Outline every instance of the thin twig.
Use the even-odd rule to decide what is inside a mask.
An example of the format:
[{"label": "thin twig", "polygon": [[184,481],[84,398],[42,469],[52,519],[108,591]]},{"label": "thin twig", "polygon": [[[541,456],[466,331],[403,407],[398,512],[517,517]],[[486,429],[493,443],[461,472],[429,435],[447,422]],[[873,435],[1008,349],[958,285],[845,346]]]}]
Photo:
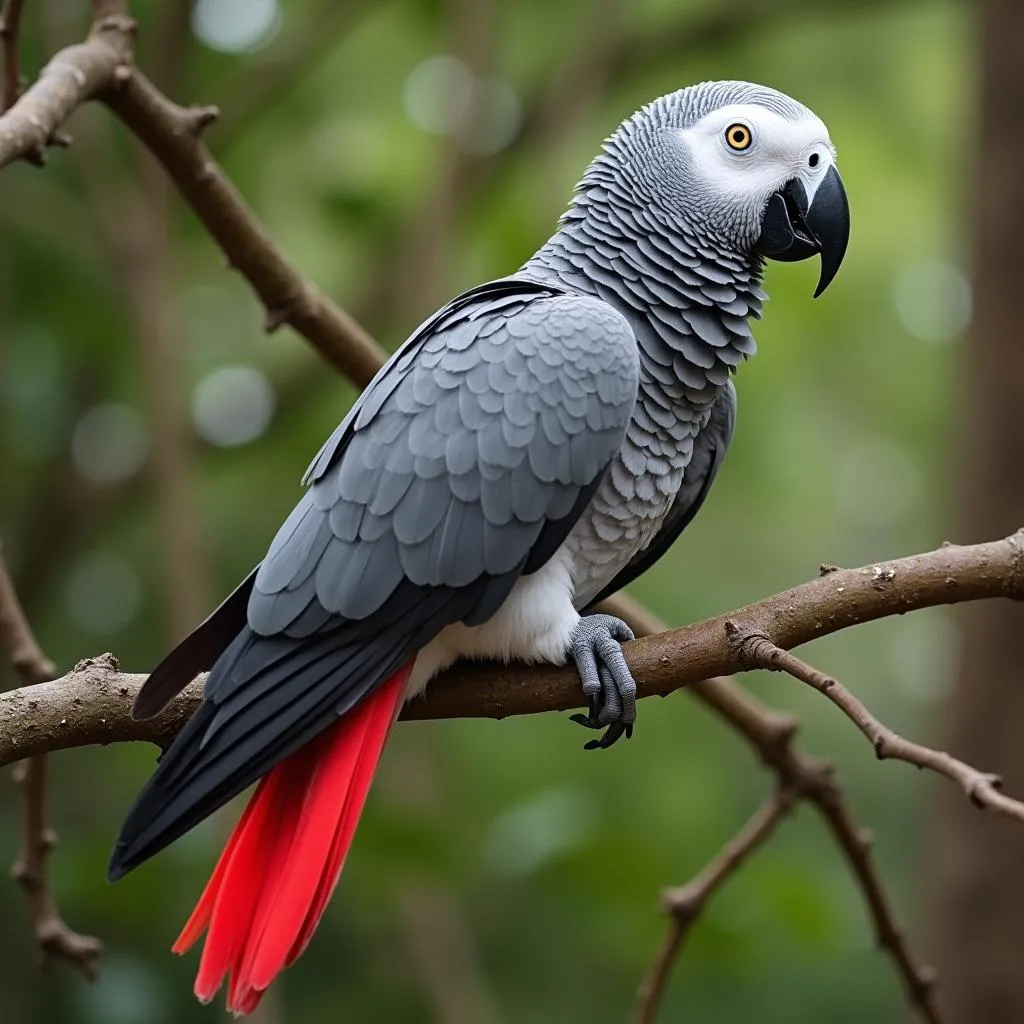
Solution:
[{"label": "thin twig", "polygon": [[872,745],[878,758],[899,760],[944,776],[959,785],[971,802],[981,809],[989,809],[1024,822],[1024,802],[1009,798],[1000,792],[1002,782],[999,776],[979,770],[945,752],[924,746],[905,739],[886,726],[870,712],[862,702],[836,680],[776,645],[764,635],[734,626],[733,640],[741,656],[749,666],[788,673],[821,693],[839,708],[857,727]]},{"label": "thin twig", "polygon": [[24,0],[5,0],[0,16],[0,42],[2,46],[3,76],[0,91],[0,114],[11,108],[20,96],[21,90],[21,77],[19,51],[20,23]]},{"label": "thin twig", "polygon": [[103,942],[95,937],[78,933],[69,927],[61,915],[48,884],[47,863],[56,841],[55,833],[46,825],[47,755],[40,755],[19,764],[15,769],[14,777],[22,788],[22,845],[17,859],[11,869],[12,877],[24,891],[39,952],[40,966],[45,969],[58,960],[66,961],[91,981],[96,980],[99,975],[97,961],[103,950]]},{"label": "thin twig", "polygon": [[[0,41],[2,45],[2,83],[0,87],[0,115],[12,108],[22,94],[22,78],[20,60],[20,24],[25,0],[5,0],[0,16]],[[69,141],[66,136],[55,132],[50,139],[34,145],[23,154],[25,160],[36,166],[44,166],[46,145],[50,143],[65,145]]]},{"label": "thin twig", "polygon": [[[55,835],[47,825],[46,804],[47,755],[39,754],[17,765],[14,776],[22,788],[22,822],[20,851],[10,873],[24,891],[42,967],[46,967],[56,960],[64,960],[75,967],[91,981],[98,976],[96,961],[102,950],[102,943],[96,938],[76,933],[63,921],[48,885],[47,862],[55,842]],[[13,666],[24,687],[42,684],[53,678],[55,667],[39,646],[20,605],[3,557],[0,552],[0,645],[6,648]]]},{"label": "thin twig", "polygon": [[[900,925],[871,852],[873,834],[858,825],[848,807],[831,764],[806,754],[796,743],[797,719],[763,704],[729,677],[714,677],[693,684],[688,691],[744,737],[766,765],[776,772],[779,786],[791,788],[818,811],[845,858],[865,900],[879,947],[889,954],[903,982],[909,1001],[926,1024],[942,1024],[935,1000],[935,971],[916,957]],[[603,609],[625,618],[638,637],[664,632],[668,627],[644,607],[624,594],[603,602]]]},{"label": "thin twig", "polygon": [[19,602],[3,556],[0,550],[0,644],[7,649],[9,659],[23,686],[29,686],[44,683],[52,679],[55,671],[55,665],[44,655],[29,625]]},{"label": "thin twig", "polygon": [[860,827],[853,818],[829,765],[824,765],[817,788],[807,791],[807,797],[815,806],[826,822],[857,880],[868,907],[874,926],[876,942],[880,948],[887,951],[897,966],[910,1002],[922,1020],[930,1024],[941,1024],[942,1020],[936,1001],[936,971],[917,957],[900,925],[872,854],[873,835],[870,830]]},{"label": "thin twig", "polygon": [[711,897],[770,837],[779,823],[791,812],[800,795],[795,789],[783,785],[769,797],[734,837],[721,848],[714,858],[701,872],[685,885],[664,890],[662,894],[662,910],[670,919],[664,938],[649,975],[640,987],[634,1024],[653,1024],[676,959],[692,926]]}]

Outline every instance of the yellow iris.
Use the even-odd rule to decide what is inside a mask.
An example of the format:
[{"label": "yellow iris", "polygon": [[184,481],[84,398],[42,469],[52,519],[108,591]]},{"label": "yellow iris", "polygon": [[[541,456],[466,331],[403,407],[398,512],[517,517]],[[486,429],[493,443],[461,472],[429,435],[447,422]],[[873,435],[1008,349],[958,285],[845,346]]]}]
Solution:
[{"label": "yellow iris", "polygon": [[729,126],[726,130],[725,135],[727,143],[733,150],[740,151],[746,150],[751,145],[752,137],[750,129],[744,124],[737,123]]}]

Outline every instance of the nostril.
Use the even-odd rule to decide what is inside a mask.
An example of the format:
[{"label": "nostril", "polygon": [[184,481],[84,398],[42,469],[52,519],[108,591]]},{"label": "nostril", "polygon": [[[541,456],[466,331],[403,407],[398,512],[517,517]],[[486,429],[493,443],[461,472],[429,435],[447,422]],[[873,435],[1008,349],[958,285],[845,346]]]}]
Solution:
[{"label": "nostril", "polygon": [[815,168],[818,166],[820,159],[820,155],[817,153],[812,153],[808,159],[808,163],[811,168]]}]

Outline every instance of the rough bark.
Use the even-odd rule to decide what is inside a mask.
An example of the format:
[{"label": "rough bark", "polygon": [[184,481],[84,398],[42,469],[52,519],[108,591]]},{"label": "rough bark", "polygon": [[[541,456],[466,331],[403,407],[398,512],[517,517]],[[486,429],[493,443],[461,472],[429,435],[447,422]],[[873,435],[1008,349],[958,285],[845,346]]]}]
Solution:
[{"label": "rough bark", "polygon": [[[755,634],[786,650],[858,624],[927,607],[1000,597],[1024,601],[1024,530],[1005,539],[967,547],[948,545],[937,550],[853,570],[830,567],[825,575],[732,612],[626,644],[623,649],[638,686],[638,697],[661,696],[716,676],[756,668],[742,639]],[[72,672],[52,682],[0,693],[0,765],[52,750],[119,741],[148,740],[164,745],[181,727],[201,699],[201,686],[195,681],[156,718],[138,723],[129,717],[131,703],[146,677],[123,672],[110,654],[80,662]],[[459,662],[440,676],[423,697],[410,702],[402,711],[402,719],[431,719],[455,717],[504,717],[580,707],[584,700],[576,672],[567,666]]]}]

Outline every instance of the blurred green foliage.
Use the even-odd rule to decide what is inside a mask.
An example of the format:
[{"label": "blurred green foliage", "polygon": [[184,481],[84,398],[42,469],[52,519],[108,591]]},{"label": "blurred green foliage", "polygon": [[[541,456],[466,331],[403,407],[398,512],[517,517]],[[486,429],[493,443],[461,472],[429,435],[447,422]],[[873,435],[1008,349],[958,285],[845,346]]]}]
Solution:
[{"label": "blurred green foliage", "polygon": [[[208,144],[292,260],[391,347],[456,290],[511,271],[545,238],[588,159],[619,120],[653,96],[705,78],[741,77],[773,85],[805,101],[829,123],[852,204],[855,231],[844,269],[823,300],[811,302],[816,266],[771,266],[759,356],[740,371],[738,436],[705,509],[675,549],[632,590],[674,624],[720,612],[814,576],[820,562],[854,565],[932,547],[951,534],[961,332],[968,316],[967,266],[974,89],[969,11],[953,2],[739,4],[728,28],[703,42],[698,28],[730,5],[646,0],[617,4],[405,0],[366,5],[335,31],[325,3],[203,0],[192,14],[207,39],[189,39],[174,98],[226,104]],[[682,694],[642,705],[636,739],[599,755],[582,753],[583,735],[562,716],[406,725],[396,731],[341,886],[312,947],[275,992],[272,1021],[425,1021],[438,1019],[410,947],[409,894],[431,886],[465,919],[500,1021],[623,1022],[661,934],[658,888],[691,876],[743,822],[772,783],[735,736]],[[132,671],[150,668],[170,643],[147,437],[150,403],[140,379],[137,328],[125,309],[124,276],[105,250],[90,175],[114,194],[136,167],[136,153],[102,108],[85,108],[71,123],[81,149],[52,154],[49,168],[8,167],[0,190],[0,391],[3,401],[0,491],[4,545],[40,640],[59,665],[109,649]],[[6,1024],[187,1024],[217,1017],[191,998],[194,956],[178,961],[167,950],[209,871],[231,815],[209,822],[114,888],[103,880],[105,860],[122,815],[153,765],[152,747],[73,750],[54,758],[55,889],[69,922],[107,941],[101,980],[92,988],[65,968],[37,976],[19,893],[0,884],[0,1019]],[[209,376],[226,365],[254,367],[273,388],[274,416],[251,442],[226,448],[191,435],[206,601],[211,607],[258,558],[296,499],[300,472],[354,397],[299,337],[262,334],[260,310],[186,209],[172,206],[167,308],[183,382],[175,398],[191,410],[200,383],[248,416],[263,394]],[[668,993],[662,1020],[856,1023],[906,1019],[898,978],[874,947],[865,911],[846,868],[813,814],[804,808],[713,902],[689,941]],[[881,765],[835,709],[784,677],[748,679],[763,698],[800,714],[808,747],[836,758],[855,813],[878,832],[877,855],[910,933],[925,936],[921,864],[929,858],[930,782],[896,764]],[[896,729],[933,736],[955,659],[956,628],[943,609],[863,627],[815,644],[809,655],[851,685]],[[428,58],[462,48],[464,60],[491,78],[492,115],[507,118],[506,137],[430,133],[409,118],[431,98],[410,98],[409,78]],[[84,31],[85,6],[52,2],[45,18],[30,3],[24,45],[26,71]],[[138,3],[141,67],[160,58],[167,3]],[[13,859],[17,840],[14,788],[2,780],[0,859]],[[123,403],[131,412],[90,441],[81,418],[105,403]],[[288,57],[288,40],[307,38],[309,59]],[[603,37],[596,20],[618,11]],[[525,129],[517,139],[514,95]]]}]

